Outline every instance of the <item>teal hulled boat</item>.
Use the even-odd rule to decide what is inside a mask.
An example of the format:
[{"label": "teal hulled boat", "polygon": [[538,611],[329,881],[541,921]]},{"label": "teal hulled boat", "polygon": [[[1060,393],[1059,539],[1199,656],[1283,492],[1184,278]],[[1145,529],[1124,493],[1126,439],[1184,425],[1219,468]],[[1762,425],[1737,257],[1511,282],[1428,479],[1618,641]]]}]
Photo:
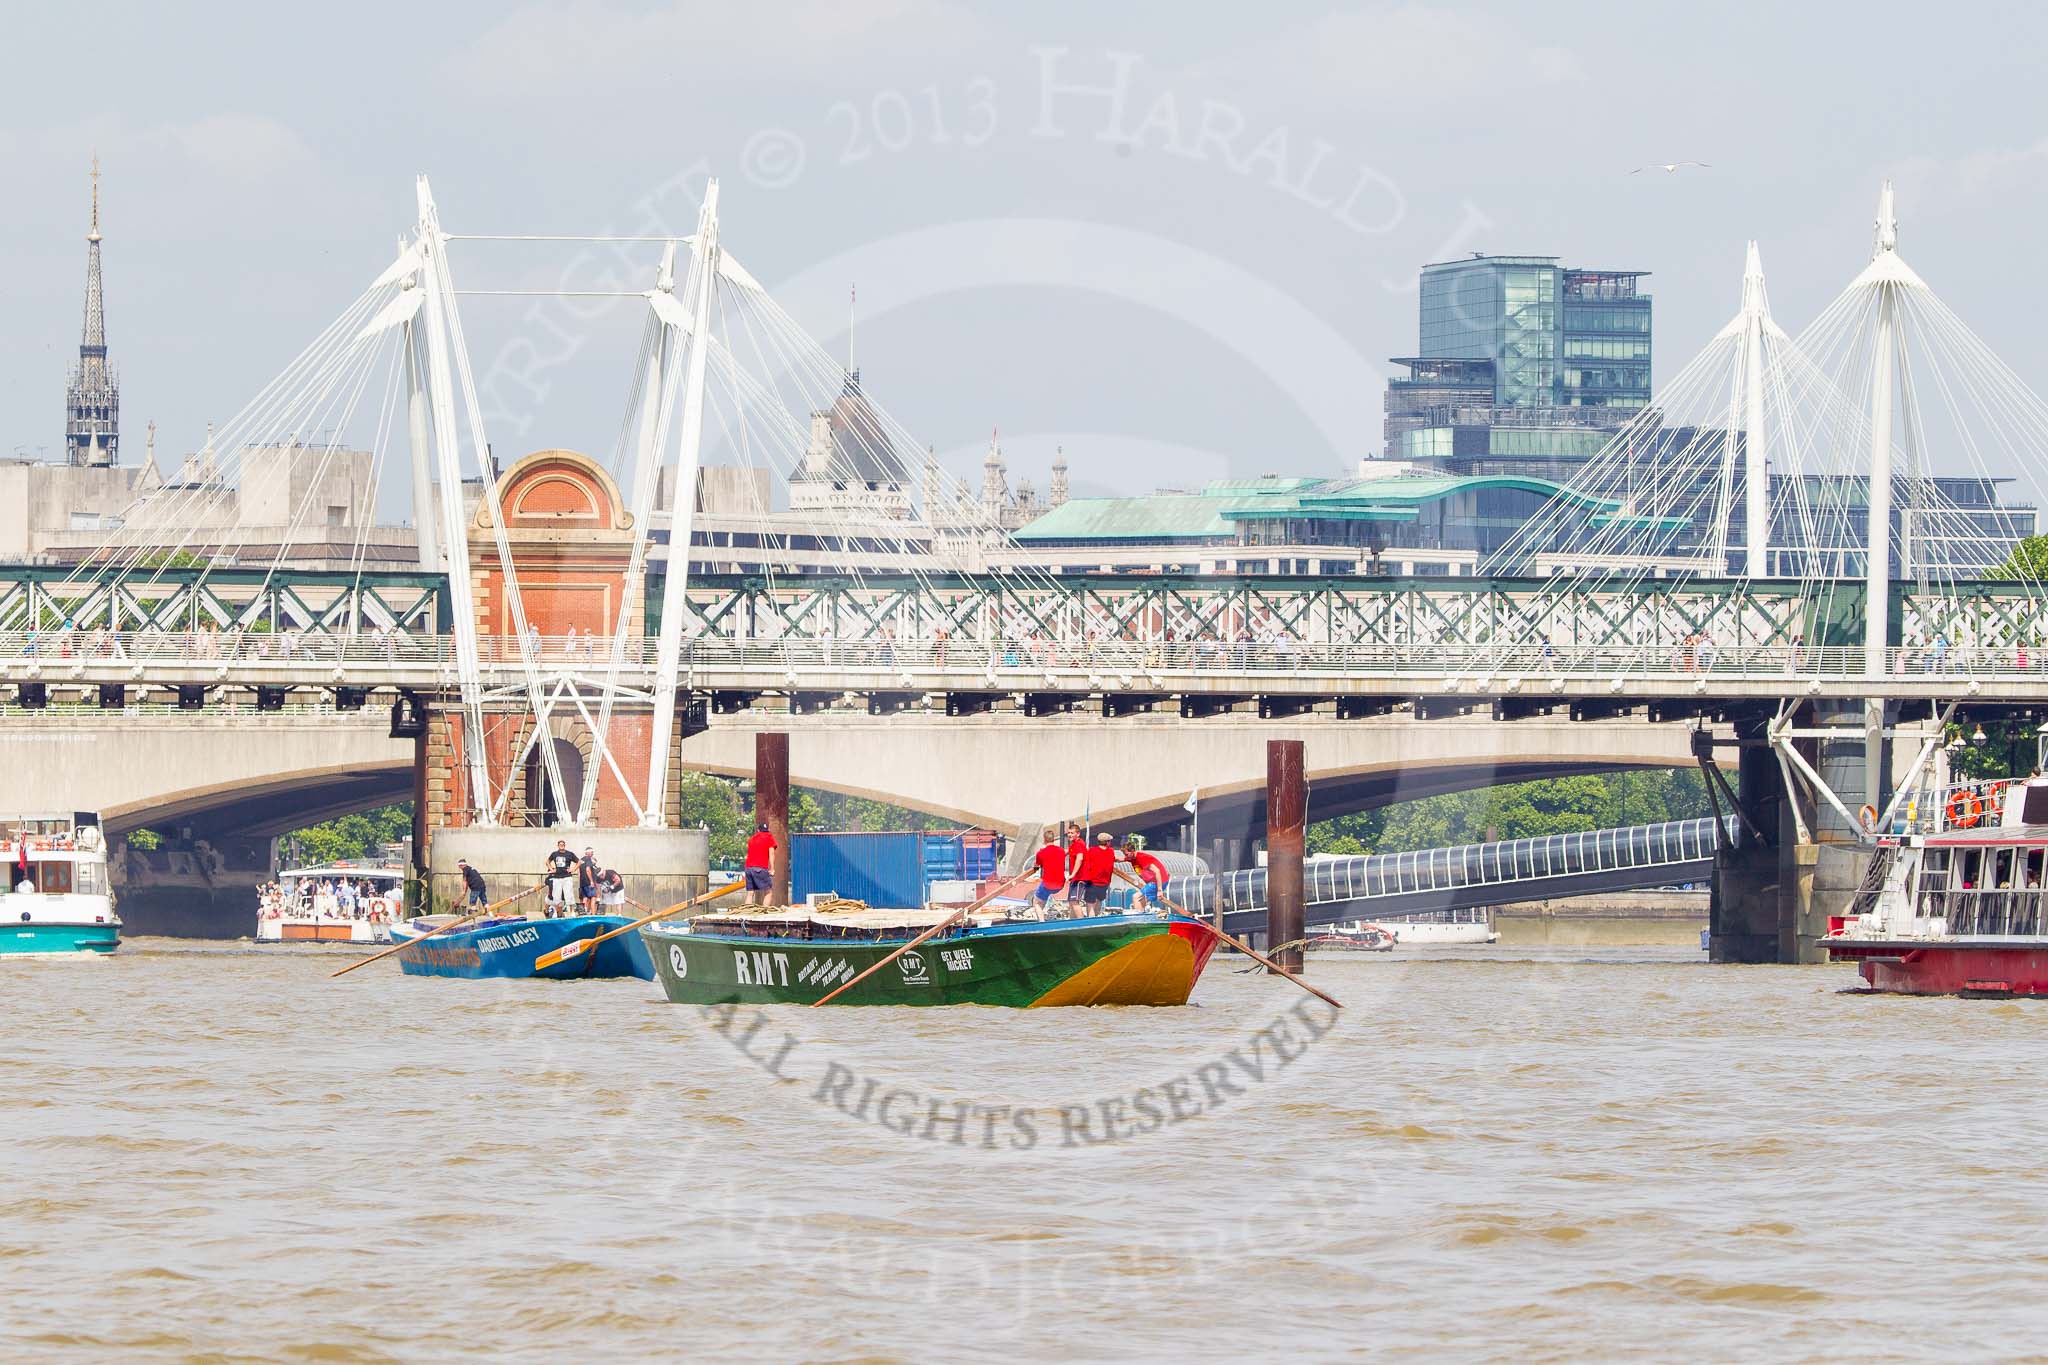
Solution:
[{"label": "teal hulled boat", "polygon": [[119,919],[109,915],[89,923],[39,920],[23,913],[0,926],[0,956],[63,956],[112,953],[119,945]]},{"label": "teal hulled boat", "polygon": [[96,814],[81,813],[73,815],[28,817],[18,822],[0,847],[0,957],[64,957],[108,954],[118,948],[121,923],[113,908],[104,845]]}]

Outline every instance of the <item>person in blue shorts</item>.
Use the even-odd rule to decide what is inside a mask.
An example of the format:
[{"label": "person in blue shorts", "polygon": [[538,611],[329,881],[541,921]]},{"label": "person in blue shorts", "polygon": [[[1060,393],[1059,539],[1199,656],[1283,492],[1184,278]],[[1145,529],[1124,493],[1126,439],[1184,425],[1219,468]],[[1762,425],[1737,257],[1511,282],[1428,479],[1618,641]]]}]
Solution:
[{"label": "person in blue shorts", "polygon": [[1142,837],[1135,834],[1127,837],[1123,860],[1141,881],[1136,893],[1155,908],[1161,907],[1164,890],[1169,877],[1166,867],[1160,859],[1144,850]]},{"label": "person in blue shorts", "polygon": [[778,844],[765,822],[761,822],[747,843],[743,868],[744,893],[743,904],[747,906],[766,906],[772,892],[773,882],[773,854]]},{"label": "person in blue shorts", "polygon": [[487,904],[485,879],[479,870],[467,863],[466,859],[458,859],[458,867],[464,884],[465,894],[465,907],[485,908]]},{"label": "person in blue shorts", "polygon": [[1052,899],[1061,893],[1066,884],[1067,851],[1061,846],[1057,824],[1045,828],[1042,846],[1036,854],[1034,860],[1040,872],[1040,885],[1032,893],[1042,919],[1045,915]]}]

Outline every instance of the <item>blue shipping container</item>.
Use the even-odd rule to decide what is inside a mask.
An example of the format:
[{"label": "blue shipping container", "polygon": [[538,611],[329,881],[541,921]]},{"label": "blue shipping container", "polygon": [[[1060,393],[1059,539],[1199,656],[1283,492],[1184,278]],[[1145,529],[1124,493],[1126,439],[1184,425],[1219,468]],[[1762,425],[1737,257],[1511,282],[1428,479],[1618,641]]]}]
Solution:
[{"label": "blue shipping container", "polygon": [[886,833],[832,832],[791,835],[791,898],[799,904],[811,894],[832,894],[862,900],[872,906],[891,908],[921,907],[926,901],[928,882],[925,866],[925,835],[916,832]]},{"label": "blue shipping container", "polygon": [[998,869],[994,837],[986,830],[965,829],[960,831],[928,832],[924,837],[924,864],[927,886],[936,881],[955,880],[979,881],[993,877]]},{"label": "blue shipping container", "polygon": [[942,834],[925,834],[923,838],[923,867],[927,883],[961,878],[961,847],[959,837]]}]

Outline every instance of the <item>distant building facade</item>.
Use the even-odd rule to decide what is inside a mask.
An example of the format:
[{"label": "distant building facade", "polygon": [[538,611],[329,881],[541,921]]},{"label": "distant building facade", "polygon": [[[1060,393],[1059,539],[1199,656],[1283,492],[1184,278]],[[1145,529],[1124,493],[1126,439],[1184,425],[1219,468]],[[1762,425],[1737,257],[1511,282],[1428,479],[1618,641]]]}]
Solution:
[{"label": "distant building facade", "polygon": [[[948,477],[930,451],[905,451],[861,389],[859,372],[848,370],[842,391],[829,407],[810,413],[808,447],[788,481],[786,505],[778,506],[770,470],[715,465],[698,470],[691,530],[691,569],[701,573],[819,575],[975,571],[986,567],[1008,544],[1007,536],[1065,499],[1069,473],[1063,451],[1053,460],[1049,501],[1041,499],[1027,479],[1012,487],[1000,444],[992,437],[977,489]],[[673,532],[673,491],[666,471],[658,492],[652,535],[657,561],[666,562]]]},{"label": "distant building facade", "polygon": [[886,518],[903,518],[911,515],[911,489],[906,463],[860,386],[859,370],[850,370],[845,376],[843,390],[830,407],[810,414],[810,440],[801,466],[788,482],[791,510],[874,515]]}]

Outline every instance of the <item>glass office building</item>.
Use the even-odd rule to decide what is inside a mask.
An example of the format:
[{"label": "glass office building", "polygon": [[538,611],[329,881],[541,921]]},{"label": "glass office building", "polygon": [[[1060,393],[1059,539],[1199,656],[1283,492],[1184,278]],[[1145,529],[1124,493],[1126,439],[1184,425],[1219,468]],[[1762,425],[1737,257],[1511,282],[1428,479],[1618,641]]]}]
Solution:
[{"label": "glass office building", "polygon": [[1476,474],[1542,471],[1547,477],[1568,477],[1574,464],[1592,455],[1650,399],[1652,303],[1638,283],[1647,272],[1573,269],[1560,266],[1556,257],[1476,255],[1468,260],[1428,265],[1420,280],[1419,355],[1395,359],[1409,374],[1390,381],[1385,400],[1385,453],[1392,459],[1444,461],[1446,470]]}]

